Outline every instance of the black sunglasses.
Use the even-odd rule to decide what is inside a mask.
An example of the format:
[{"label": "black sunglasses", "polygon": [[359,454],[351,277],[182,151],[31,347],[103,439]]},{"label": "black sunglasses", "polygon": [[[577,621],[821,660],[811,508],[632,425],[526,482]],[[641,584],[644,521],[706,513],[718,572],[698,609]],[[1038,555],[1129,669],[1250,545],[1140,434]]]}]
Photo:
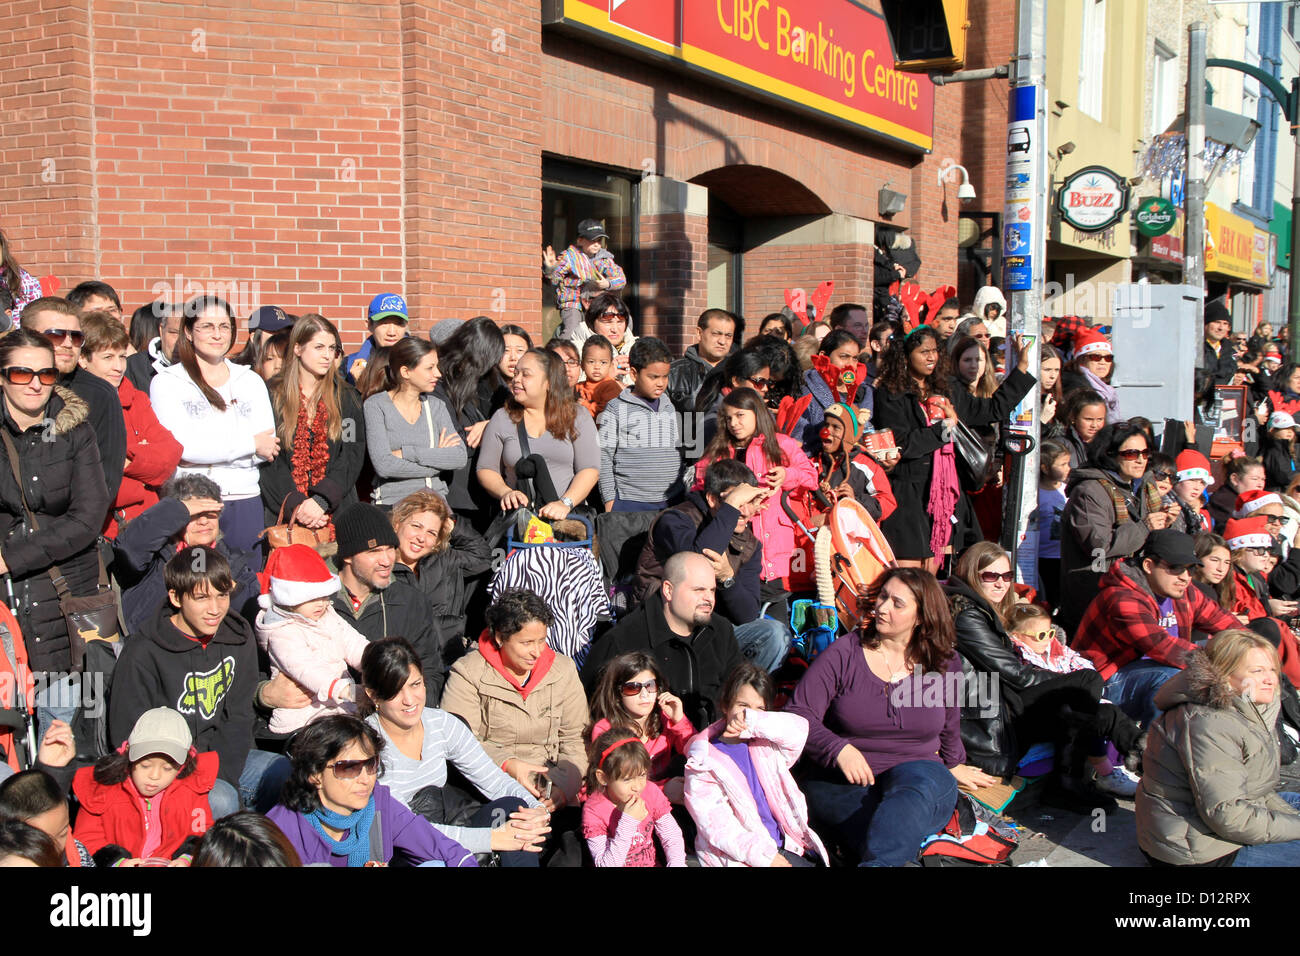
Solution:
[{"label": "black sunglasses", "polygon": [[46,386],[54,385],[58,381],[59,373],[56,368],[47,368],[36,370],[21,366],[5,367],[1,373],[10,384],[19,385],[26,385],[32,382],[33,378],[38,378],[41,385]]},{"label": "black sunglasses", "polygon": [[78,330],[67,330],[55,328],[51,328],[38,333],[55,345],[62,345],[65,340],[70,340],[71,344],[80,347],[84,342],[84,333]]}]

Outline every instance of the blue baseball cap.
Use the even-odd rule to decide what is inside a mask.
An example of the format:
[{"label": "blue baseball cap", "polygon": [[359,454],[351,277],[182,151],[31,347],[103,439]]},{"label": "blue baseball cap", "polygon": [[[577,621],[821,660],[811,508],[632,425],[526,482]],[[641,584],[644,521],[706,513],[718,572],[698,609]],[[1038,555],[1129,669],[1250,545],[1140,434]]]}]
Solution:
[{"label": "blue baseball cap", "polygon": [[381,293],[373,298],[369,304],[367,318],[371,322],[377,322],[387,319],[396,318],[405,323],[409,321],[406,302],[400,295],[388,293]]}]

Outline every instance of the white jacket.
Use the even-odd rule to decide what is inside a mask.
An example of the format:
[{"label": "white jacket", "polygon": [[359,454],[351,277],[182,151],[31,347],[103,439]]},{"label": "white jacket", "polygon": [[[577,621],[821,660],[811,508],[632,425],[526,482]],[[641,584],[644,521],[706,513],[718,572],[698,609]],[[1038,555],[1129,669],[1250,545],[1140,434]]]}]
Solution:
[{"label": "white jacket", "polygon": [[264,382],[251,368],[227,362],[230,377],[228,385],[219,390],[233,398],[224,412],[215,409],[179,363],[163,368],[153,379],[150,386],[151,403],[160,423],[182,444],[183,454],[176,475],[195,473],[206,474],[218,484],[225,498],[244,498],[259,494],[259,465],[265,460],[256,455],[255,435],[275,428],[270,397]]}]

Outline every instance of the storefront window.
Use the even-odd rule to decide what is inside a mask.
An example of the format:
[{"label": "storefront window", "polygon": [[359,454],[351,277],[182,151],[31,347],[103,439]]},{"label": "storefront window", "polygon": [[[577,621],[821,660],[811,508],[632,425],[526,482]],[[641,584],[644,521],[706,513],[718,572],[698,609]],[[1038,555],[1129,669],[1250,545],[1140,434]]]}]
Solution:
[{"label": "storefront window", "polygon": [[[627,274],[628,286],[623,295],[634,315],[638,312],[634,297],[636,281],[636,222],[634,178],[628,175],[558,159],[543,158],[542,219],[543,242],[552,246],[558,256],[573,241],[579,223],[589,218],[603,221],[608,234],[607,247]],[[541,288],[543,341],[549,339],[560,323],[554,288],[538,269]]]}]

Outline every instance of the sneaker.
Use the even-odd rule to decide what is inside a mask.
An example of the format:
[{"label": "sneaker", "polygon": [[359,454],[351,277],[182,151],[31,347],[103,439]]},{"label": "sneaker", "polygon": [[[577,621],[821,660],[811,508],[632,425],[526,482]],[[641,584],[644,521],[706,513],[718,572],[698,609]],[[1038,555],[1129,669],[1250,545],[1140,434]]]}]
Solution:
[{"label": "sneaker", "polygon": [[1098,775],[1095,782],[1098,789],[1118,797],[1131,798],[1135,796],[1140,778],[1122,765],[1116,765],[1110,774],[1104,776]]}]

